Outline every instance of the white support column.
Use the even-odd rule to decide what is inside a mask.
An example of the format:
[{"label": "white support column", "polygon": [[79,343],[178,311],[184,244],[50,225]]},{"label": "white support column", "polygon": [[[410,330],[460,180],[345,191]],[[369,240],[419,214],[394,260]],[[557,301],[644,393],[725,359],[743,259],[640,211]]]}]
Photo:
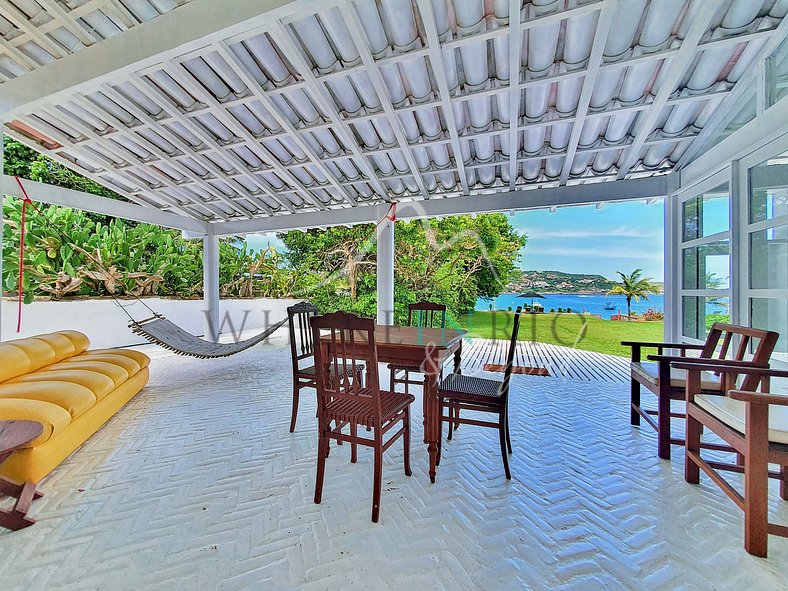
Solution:
[{"label": "white support column", "polygon": [[205,326],[205,338],[218,341],[220,327],[219,319],[219,239],[214,233],[213,228],[209,226],[207,234],[203,238],[203,279]]},{"label": "white support column", "polygon": [[[664,308],[665,315],[664,322],[664,337],[667,342],[676,342],[680,337],[681,331],[679,327],[681,311],[678,292],[680,267],[679,252],[679,216],[678,197],[675,192],[678,187],[673,184],[665,198],[664,203]],[[671,180],[677,181],[675,177]]]},{"label": "white support column", "polygon": [[0,117],[0,342],[2,342],[2,333],[3,329],[2,320],[2,310],[3,306],[2,297],[4,290],[4,286],[2,282],[3,272],[3,224],[2,207],[5,197],[4,152],[3,141],[3,137],[4,122],[2,117]]},{"label": "white support column", "polygon": [[394,315],[394,221],[386,217],[377,225],[377,323],[383,325],[393,325]]}]

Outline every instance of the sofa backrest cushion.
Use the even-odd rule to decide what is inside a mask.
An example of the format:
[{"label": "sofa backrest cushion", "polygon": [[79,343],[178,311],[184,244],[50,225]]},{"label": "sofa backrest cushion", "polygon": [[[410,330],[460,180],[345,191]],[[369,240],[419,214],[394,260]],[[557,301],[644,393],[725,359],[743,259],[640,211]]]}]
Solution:
[{"label": "sofa backrest cushion", "polygon": [[87,350],[89,346],[89,339],[83,334],[76,331],[62,331],[43,335],[0,343],[0,383],[37,370],[52,364],[77,355]]}]

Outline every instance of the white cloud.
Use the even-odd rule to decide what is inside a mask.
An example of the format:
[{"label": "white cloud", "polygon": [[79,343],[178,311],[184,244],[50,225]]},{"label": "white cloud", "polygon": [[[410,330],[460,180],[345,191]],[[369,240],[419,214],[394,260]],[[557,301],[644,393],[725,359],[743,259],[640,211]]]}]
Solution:
[{"label": "white cloud", "polygon": [[593,229],[544,230],[538,227],[529,229],[525,227],[518,228],[519,231],[527,234],[529,239],[534,240],[554,238],[581,238],[604,237],[627,238],[660,238],[663,233],[659,230],[645,230],[628,226],[620,226],[607,230]]},{"label": "white cloud", "polygon": [[526,247],[525,252],[526,256],[531,256],[535,255],[544,256],[565,256],[588,257],[615,259],[658,260],[663,260],[663,253],[650,250],[644,250],[640,251],[629,248],[622,250],[617,249],[587,248],[579,247],[575,248],[567,247],[546,248],[530,247]]}]

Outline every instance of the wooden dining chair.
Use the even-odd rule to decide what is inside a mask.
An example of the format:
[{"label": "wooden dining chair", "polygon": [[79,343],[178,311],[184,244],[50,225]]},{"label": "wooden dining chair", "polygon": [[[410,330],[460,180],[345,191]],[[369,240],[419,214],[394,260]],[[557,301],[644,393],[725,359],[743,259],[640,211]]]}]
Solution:
[{"label": "wooden dining chair", "polygon": [[[426,301],[421,301],[416,303],[408,305],[408,318],[407,325],[425,328],[445,328],[447,306],[442,304]],[[386,367],[390,372],[390,391],[396,391],[396,384],[403,384],[405,393],[409,393],[409,385],[423,386],[423,378],[414,377],[414,374],[422,375],[422,367],[418,364],[391,363]]]},{"label": "wooden dining chair", "polygon": [[[760,557],[767,557],[768,534],[788,537],[788,526],[769,523],[768,512],[768,477],[780,479],[779,495],[784,500],[788,500],[788,395],[770,393],[770,381],[774,378],[788,378],[788,371],[771,369],[736,366],[735,370],[744,376],[741,386],[728,390],[722,396],[703,393],[701,382],[701,371],[730,372],[730,364],[711,361],[705,365],[674,362],[671,366],[688,373],[685,395],[687,407],[685,481],[698,485],[701,469],[744,511],[744,545],[747,552]],[[728,450],[736,453],[739,460],[734,464],[726,464],[701,457],[701,435],[704,428],[712,432],[730,446]],[[720,470],[744,473],[744,492],[743,496],[720,474]],[[777,465],[780,471],[770,472],[769,464]]]},{"label": "wooden dining chair", "polygon": [[[440,436],[442,440],[443,423],[448,421],[448,439],[451,441],[455,423],[495,428],[499,430],[500,447],[506,478],[511,479],[508,456],[512,451],[508,417],[508,405],[511,377],[522,310],[519,306],[514,315],[513,324],[503,381],[469,376],[453,373],[441,381],[438,391],[440,403]],[[480,411],[497,415],[497,422],[460,417],[460,410]],[[439,441],[438,454],[438,462],[440,459],[442,445]],[[448,410],[449,415],[444,417],[444,410]]]},{"label": "wooden dining chair", "polygon": [[[351,462],[356,463],[356,444],[374,448],[374,479],[372,513],[372,521],[378,523],[382,485],[382,453],[402,436],[404,447],[404,473],[411,477],[410,458],[410,405],[415,399],[412,395],[380,390],[379,382],[374,320],[339,312],[310,318],[314,342],[319,343],[322,335],[326,342],[325,347],[318,345],[316,349],[318,408],[318,458],[314,501],[318,504],[322,501],[325,466],[330,440],[351,442]],[[366,388],[359,380],[350,378],[351,370],[361,358],[367,362],[368,372]],[[372,433],[371,438],[358,437],[357,426],[366,426]],[[338,367],[334,377],[321,368]],[[383,437],[397,426],[401,426],[385,442]],[[349,434],[343,433],[344,426],[349,426]]]},{"label": "wooden dining chair", "polygon": [[[318,307],[308,302],[304,301],[287,308],[290,347],[291,351],[293,391],[292,409],[290,425],[290,433],[295,431],[301,388],[316,388],[316,381],[313,338],[309,320],[318,313]],[[364,368],[362,363],[352,369],[357,380],[362,381]]]},{"label": "wooden dining chair", "polygon": [[[631,347],[631,372],[630,421],[633,426],[640,425],[641,418],[658,432],[658,456],[662,459],[670,459],[671,445],[684,445],[684,439],[671,437],[671,418],[684,418],[686,414],[671,410],[671,401],[685,399],[685,372],[670,366],[673,361],[691,363],[696,359],[727,359],[744,362],[744,366],[762,367],[768,363],[779,336],[776,332],[723,323],[713,323],[704,344],[670,343],[623,341],[622,345]],[[739,374],[729,366],[727,370],[719,373],[704,371],[701,375],[701,386],[704,392],[720,395],[734,384]],[[641,407],[641,385],[657,397],[657,409],[649,409]],[[656,348],[657,354],[648,356],[648,361],[641,361],[642,348]],[[665,350],[678,350],[680,355],[665,355]],[[687,357],[688,351],[697,351],[700,357]],[[751,358],[745,361],[745,357],[751,348],[754,348]]]}]

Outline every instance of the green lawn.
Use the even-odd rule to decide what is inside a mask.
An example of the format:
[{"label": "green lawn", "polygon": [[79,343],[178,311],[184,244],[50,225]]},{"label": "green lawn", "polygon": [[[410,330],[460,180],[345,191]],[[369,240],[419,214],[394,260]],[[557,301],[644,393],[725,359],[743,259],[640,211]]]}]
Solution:
[{"label": "green lawn", "polygon": [[[629,355],[630,349],[619,344],[623,340],[663,341],[663,321],[644,322],[608,321],[588,316],[581,316],[577,314],[546,314],[522,314],[518,339],[568,346],[590,351],[625,356]],[[476,312],[460,319],[460,325],[474,337],[508,339],[511,333],[512,312]]]}]

